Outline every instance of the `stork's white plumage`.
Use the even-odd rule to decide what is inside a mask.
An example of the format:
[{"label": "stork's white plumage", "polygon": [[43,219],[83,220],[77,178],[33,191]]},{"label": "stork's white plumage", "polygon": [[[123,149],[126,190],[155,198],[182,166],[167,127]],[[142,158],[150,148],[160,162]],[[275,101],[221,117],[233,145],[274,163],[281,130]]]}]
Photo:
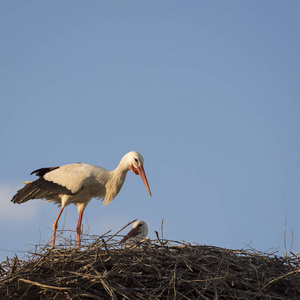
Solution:
[{"label": "stork's white plumage", "polygon": [[72,203],[78,207],[79,217],[76,230],[77,234],[77,243],[80,247],[80,241],[82,217],[84,210],[92,198],[103,199],[105,205],[109,204],[118,194],[126,178],[126,174],[130,169],[135,175],[140,175],[147,189],[148,193],[152,196],[143,165],[144,160],[141,154],[131,151],[124,156],[115,170],[109,171],[101,167],[82,163],[69,164],[64,166],[39,169],[30,173],[39,176],[39,179],[29,182],[24,182],[25,186],[16,193],[12,200],[13,203],[24,203],[31,199],[45,199],[48,201],[52,201],[61,206],[60,211],[53,225],[53,237],[52,244],[55,245],[55,240],[57,225],[59,219],[65,207]]},{"label": "stork's white plumage", "polygon": [[139,220],[135,222],[132,227],[133,227],[128,233],[121,241],[120,244],[124,243],[126,241],[131,241],[135,243],[140,241],[147,237],[148,231],[148,227],[146,222]]}]

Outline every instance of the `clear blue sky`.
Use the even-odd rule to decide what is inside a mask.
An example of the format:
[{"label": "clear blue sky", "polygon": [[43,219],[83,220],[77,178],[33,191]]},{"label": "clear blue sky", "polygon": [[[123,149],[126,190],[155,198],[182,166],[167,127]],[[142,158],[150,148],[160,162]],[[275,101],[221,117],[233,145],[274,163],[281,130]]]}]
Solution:
[{"label": "clear blue sky", "polygon": [[[102,207],[101,202],[93,200],[85,210],[83,222],[83,231],[100,235],[109,230],[116,231],[135,218],[148,222],[150,238],[155,238],[154,230],[160,231],[161,222],[164,218],[164,238],[231,248],[243,248],[247,244],[262,251],[277,247],[281,255],[284,250],[284,225],[287,218],[287,246],[291,246],[293,232],[293,252],[300,253],[300,193],[299,189],[300,169],[300,143],[299,139],[300,119],[300,50],[299,29],[300,1],[98,1],[18,1],[0,2],[0,102],[1,158],[0,181],[0,260],[14,255],[10,250],[25,250],[50,238],[54,221],[59,211],[58,206],[35,199],[21,205],[14,205],[10,201],[15,192],[23,186],[21,182],[35,179],[29,173],[38,168],[77,162],[86,162],[114,170],[124,154],[132,150],[140,152],[146,161],[144,165],[153,196],[149,197],[141,179],[130,172],[120,194],[108,207]],[[59,230],[63,225],[75,231],[78,216],[76,206],[69,206],[59,223]]]}]

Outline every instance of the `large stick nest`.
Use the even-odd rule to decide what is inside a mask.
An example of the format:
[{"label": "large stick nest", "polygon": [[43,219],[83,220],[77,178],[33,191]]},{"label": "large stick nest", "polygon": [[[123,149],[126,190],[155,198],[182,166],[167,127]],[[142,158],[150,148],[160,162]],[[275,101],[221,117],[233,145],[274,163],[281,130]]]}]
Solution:
[{"label": "large stick nest", "polygon": [[75,241],[65,240],[64,244],[53,248],[48,245],[36,247],[34,251],[27,252],[27,259],[21,260],[15,255],[13,259],[8,259],[0,264],[0,299],[127,299],[300,299],[300,260],[295,254],[283,257],[265,253],[258,252],[252,249],[245,250],[231,250],[210,246],[189,244],[159,239],[153,241],[147,240],[131,247],[120,246],[115,236],[104,236],[100,237],[90,236],[85,241],[85,245],[79,250],[75,245]]}]

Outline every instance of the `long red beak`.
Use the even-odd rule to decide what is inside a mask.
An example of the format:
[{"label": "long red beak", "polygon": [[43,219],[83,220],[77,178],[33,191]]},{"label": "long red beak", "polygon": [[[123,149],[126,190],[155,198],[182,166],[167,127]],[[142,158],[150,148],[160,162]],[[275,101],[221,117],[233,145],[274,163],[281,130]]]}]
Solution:
[{"label": "long red beak", "polygon": [[129,238],[138,234],[138,230],[135,228],[133,228],[120,242],[120,244],[124,243],[125,241],[129,239]]},{"label": "long red beak", "polygon": [[142,166],[138,166],[137,169],[138,173],[141,177],[149,194],[152,198],[152,196],[149,185],[147,179],[143,166],[141,165]]}]

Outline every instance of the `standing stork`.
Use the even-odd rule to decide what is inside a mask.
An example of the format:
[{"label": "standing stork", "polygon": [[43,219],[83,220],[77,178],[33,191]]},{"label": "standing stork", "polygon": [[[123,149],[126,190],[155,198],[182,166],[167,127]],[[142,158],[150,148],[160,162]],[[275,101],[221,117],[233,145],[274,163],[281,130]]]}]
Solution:
[{"label": "standing stork", "polygon": [[104,199],[103,205],[108,205],[118,194],[126,178],[127,173],[130,169],[135,175],[140,175],[150,196],[152,196],[145,172],[143,166],[144,160],[141,154],[131,151],[124,156],[117,167],[113,171],[109,171],[101,167],[83,163],[77,163],[65,165],[58,167],[43,168],[36,170],[31,173],[40,177],[34,181],[24,182],[25,186],[14,195],[11,202],[20,204],[26,202],[31,199],[45,199],[48,201],[52,201],[61,206],[59,213],[53,224],[53,234],[52,245],[55,245],[56,232],[58,225],[58,221],[65,207],[72,203],[76,205],[78,209],[79,217],[76,230],[77,234],[77,245],[80,246],[81,226],[83,213],[86,207],[92,198]]}]

